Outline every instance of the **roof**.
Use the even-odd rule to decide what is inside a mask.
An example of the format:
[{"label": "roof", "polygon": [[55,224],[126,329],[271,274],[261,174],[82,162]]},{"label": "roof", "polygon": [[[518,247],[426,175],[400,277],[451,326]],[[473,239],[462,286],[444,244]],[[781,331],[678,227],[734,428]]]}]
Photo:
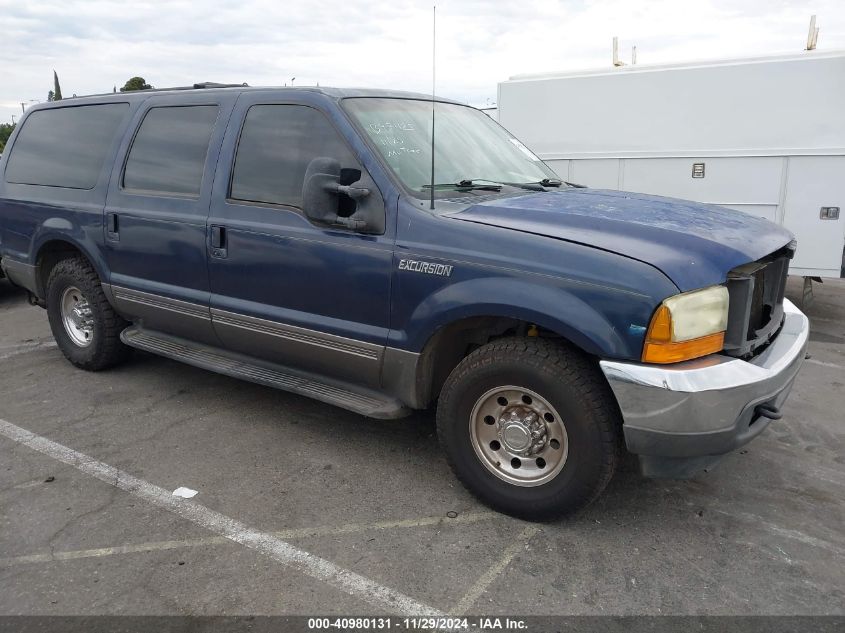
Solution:
[{"label": "roof", "polygon": [[[118,97],[122,100],[131,99],[142,99],[152,95],[173,94],[182,94],[200,90],[210,93],[235,91],[240,92],[277,92],[281,91],[318,93],[337,100],[345,98],[358,97],[371,97],[431,100],[433,95],[429,94],[384,89],[356,88],[315,87],[307,86],[279,86],[255,87],[237,84],[216,84],[209,82],[205,82],[191,86],[171,88],[140,90],[134,91],[67,97],[63,100],[80,100],[109,97]],[[435,97],[435,101],[454,103],[460,102],[440,97]]]}]

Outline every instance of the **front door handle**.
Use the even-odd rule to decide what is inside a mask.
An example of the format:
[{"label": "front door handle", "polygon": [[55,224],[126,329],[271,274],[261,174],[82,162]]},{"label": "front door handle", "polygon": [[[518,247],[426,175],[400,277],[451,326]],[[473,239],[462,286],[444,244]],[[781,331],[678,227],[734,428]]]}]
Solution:
[{"label": "front door handle", "polygon": [[113,212],[108,212],[106,215],[106,230],[108,239],[115,241],[119,241],[120,238],[119,233],[119,223],[118,214]]},{"label": "front door handle", "polygon": [[209,243],[212,257],[221,258],[225,258],[227,255],[226,242],[226,231],[225,227],[217,225],[211,225],[210,230]]}]

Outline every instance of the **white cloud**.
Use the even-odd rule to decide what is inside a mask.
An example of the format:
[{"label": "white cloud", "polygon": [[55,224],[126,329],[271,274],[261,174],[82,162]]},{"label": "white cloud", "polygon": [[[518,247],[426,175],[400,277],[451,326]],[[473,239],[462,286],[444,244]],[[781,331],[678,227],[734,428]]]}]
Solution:
[{"label": "white cloud", "polygon": [[[202,80],[248,82],[253,85],[279,85],[296,76],[296,84],[381,87],[429,92],[431,84],[431,3],[401,0],[384,3],[339,0],[273,2],[268,0],[116,3],[108,0],[0,0],[3,30],[0,46],[0,121],[21,113],[18,103],[44,99],[52,86],[52,69],[58,70],[65,96],[109,91],[137,74],[156,86],[183,85]],[[437,11],[437,94],[480,105],[495,98],[497,82],[515,74],[609,65],[611,36],[619,35],[625,57],[636,42],[639,64],[763,54],[802,50],[810,14],[818,13],[822,49],[845,48],[845,4],[840,0],[797,2],[770,0],[583,0],[579,1],[533,0],[502,2],[440,0]]]}]

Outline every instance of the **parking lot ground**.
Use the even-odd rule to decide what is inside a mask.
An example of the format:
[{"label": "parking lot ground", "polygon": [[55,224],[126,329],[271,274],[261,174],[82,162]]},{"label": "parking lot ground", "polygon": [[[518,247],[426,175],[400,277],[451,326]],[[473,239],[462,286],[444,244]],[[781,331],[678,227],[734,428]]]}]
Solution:
[{"label": "parking lot ground", "polygon": [[[809,357],[797,380],[783,418],[743,450],[730,455],[713,471],[690,481],[646,480],[628,462],[596,503],[575,518],[533,525],[487,510],[455,481],[438,449],[431,411],[398,421],[376,421],[294,395],[243,382],[142,353],[120,368],[94,375],[72,368],[52,342],[44,310],[28,306],[23,295],[0,281],[0,483],[0,614],[203,614],[371,614],[402,610],[398,605],[453,614],[690,614],[844,614],[845,604],[845,280],[816,284]],[[182,486],[199,491],[190,502],[158,494]],[[788,294],[796,300],[801,294],[800,280],[790,279]]]}]

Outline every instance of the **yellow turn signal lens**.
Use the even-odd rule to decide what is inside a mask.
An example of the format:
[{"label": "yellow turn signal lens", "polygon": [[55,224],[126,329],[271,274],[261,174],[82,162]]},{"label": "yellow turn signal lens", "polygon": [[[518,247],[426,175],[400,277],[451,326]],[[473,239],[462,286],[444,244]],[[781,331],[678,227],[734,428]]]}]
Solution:
[{"label": "yellow turn signal lens", "polygon": [[668,343],[672,341],[672,319],[670,309],[665,305],[661,305],[653,317],[647,333],[646,340],[656,343]]},{"label": "yellow turn signal lens", "polygon": [[665,364],[689,360],[721,351],[724,346],[724,331],[683,342],[654,342],[647,339],[644,345],[642,357],[642,362]]}]

